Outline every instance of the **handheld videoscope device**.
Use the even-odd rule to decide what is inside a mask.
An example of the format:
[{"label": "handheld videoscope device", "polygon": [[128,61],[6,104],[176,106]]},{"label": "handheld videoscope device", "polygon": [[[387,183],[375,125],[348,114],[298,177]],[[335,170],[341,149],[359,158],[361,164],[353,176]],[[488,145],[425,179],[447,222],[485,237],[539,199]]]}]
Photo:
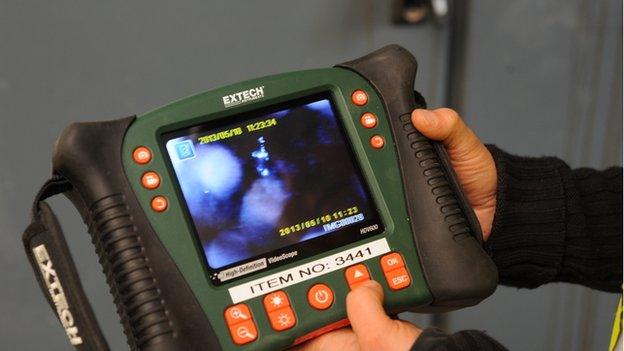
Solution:
[{"label": "handheld videoscope device", "polygon": [[475,305],[495,291],[498,271],[483,248],[480,226],[460,187],[443,146],[422,136],[411,124],[411,111],[425,107],[424,99],[413,89],[418,64],[412,55],[400,46],[390,45],[363,57],[329,68],[286,73],[246,81],[185,98],[140,116],[100,122],[75,123],[67,127],[55,145],[52,177],[37,194],[32,211],[32,224],[24,231],[24,245],[40,286],[64,328],[71,344],[78,350],[109,350],[82,288],[77,271],[57,219],[44,199],[63,192],[78,209],[88,227],[132,350],[152,351],[203,350],[281,350],[347,324],[345,297],[349,291],[370,278],[384,286],[386,312],[393,314],[405,311],[440,312]]}]

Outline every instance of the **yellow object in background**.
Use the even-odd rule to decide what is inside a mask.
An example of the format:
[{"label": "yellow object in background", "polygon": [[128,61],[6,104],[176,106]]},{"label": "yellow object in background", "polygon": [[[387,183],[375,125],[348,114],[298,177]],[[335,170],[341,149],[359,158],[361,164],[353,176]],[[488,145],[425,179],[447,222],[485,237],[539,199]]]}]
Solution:
[{"label": "yellow object in background", "polygon": [[614,351],[618,344],[621,348],[621,344],[622,318],[622,298],[620,298],[618,305],[618,309],[616,313],[611,339],[609,347],[609,351]]}]

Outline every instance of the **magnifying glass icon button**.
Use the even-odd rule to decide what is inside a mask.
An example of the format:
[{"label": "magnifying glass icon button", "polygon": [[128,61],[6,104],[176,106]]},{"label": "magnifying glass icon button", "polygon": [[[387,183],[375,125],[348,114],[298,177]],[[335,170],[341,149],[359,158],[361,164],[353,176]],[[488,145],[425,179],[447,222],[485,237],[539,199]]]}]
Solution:
[{"label": "magnifying glass icon button", "polygon": [[250,332],[247,328],[243,326],[238,328],[237,335],[242,338],[246,338],[253,339],[255,338],[255,335]]},{"label": "magnifying glass icon button", "polygon": [[241,310],[237,308],[234,308],[230,310],[230,312],[231,316],[235,319],[243,319],[245,320],[250,318],[243,312]]}]

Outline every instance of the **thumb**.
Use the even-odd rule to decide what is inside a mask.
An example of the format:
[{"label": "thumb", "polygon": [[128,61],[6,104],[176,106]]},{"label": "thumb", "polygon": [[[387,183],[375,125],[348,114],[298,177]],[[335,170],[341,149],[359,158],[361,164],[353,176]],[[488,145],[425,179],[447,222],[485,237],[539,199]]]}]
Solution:
[{"label": "thumb", "polygon": [[441,141],[446,147],[449,153],[462,157],[471,156],[478,151],[482,151],[481,147],[485,148],[477,137],[464,123],[457,113],[453,110],[446,108],[441,108],[435,110],[415,109],[412,114],[412,121],[416,128],[427,137],[434,140]]},{"label": "thumb", "polygon": [[383,307],[383,288],[376,282],[371,280],[363,283],[356,288],[347,295],[347,314],[353,330],[357,337],[361,350],[365,351],[370,350],[409,350],[421,332],[416,326],[399,320],[392,320],[386,313]]}]

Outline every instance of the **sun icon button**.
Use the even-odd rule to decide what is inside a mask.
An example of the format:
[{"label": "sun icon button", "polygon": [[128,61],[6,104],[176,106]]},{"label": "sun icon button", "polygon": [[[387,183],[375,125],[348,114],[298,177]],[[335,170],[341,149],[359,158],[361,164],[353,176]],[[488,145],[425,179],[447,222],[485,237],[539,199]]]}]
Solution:
[{"label": "sun icon button", "polygon": [[296,323],[296,318],[293,311],[290,307],[285,307],[269,313],[269,318],[272,328],[277,331],[281,331],[289,329],[293,327]]},{"label": "sun icon button", "polygon": [[275,307],[280,307],[283,305],[284,301],[282,297],[276,295],[271,298],[271,304]]},{"label": "sun icon button", "polygon": [[288,297],[284,291],[277,291],[264,296],[264,306],[268,313],[284,307],[290,306],[290,303]]}]

